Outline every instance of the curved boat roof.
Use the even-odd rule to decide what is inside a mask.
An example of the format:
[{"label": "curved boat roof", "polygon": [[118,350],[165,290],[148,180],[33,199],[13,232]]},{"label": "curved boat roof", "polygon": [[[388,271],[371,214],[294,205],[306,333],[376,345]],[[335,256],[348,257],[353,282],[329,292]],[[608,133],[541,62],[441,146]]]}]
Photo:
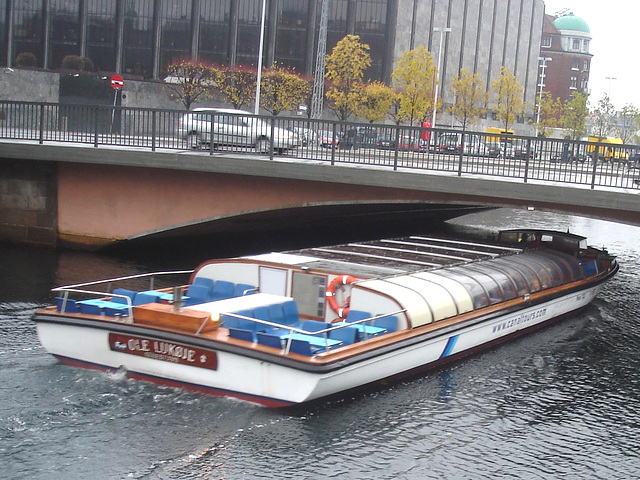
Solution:
[{"label": "curved boat roof", "polygon": [[412,327],[415,327],[530,294],[538,291],[568,283],[584,278],[584,273],[580,262],[576,257],[550,249],[540,249],[521,252],[517,254],[470,262],[424,271],[362,281],[357,283],[352,294],[352,306],[357,303],[357,290],[372,291],[393,297],[406,311]]}]

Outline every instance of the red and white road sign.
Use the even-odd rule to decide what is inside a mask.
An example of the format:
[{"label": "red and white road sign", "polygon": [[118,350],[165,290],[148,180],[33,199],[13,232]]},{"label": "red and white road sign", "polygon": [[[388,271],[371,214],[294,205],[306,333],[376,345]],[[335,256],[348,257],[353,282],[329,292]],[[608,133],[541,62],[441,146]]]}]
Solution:
[{"label": "red and white road sign", "polygon": [[122,90],[124,83],[122,76],[116,74],[112,76],[111,81],[111,87],[116,90]]}]

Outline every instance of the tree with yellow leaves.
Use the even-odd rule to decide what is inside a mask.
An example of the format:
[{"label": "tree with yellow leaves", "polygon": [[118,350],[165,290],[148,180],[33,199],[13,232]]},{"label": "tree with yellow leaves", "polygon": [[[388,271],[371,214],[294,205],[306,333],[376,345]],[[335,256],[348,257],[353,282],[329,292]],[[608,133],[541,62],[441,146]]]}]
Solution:
[{"label": "tree with yellow leaves", "polygon": [[436,70],[431,53],[423,45],[419,45],[416,49],[404,52],[398,60],[396,68],[392,73],[393,86],[399,90],[399,99],[398,110],[395,115],[396,121],[408,121],[410,125],[422,121],[433,108],[433,95],[436,79]]},{"label": "tree with yellow leaves", "polygon": [[525,110],[525,103],[523,99],[524,89],[515,76],[507,67],[503,66],[499,77],[492,84],[492,88],[497,97],[496,112],[498,120],[502,120],[506,132],[509,128],[516,120],[520,116],[524,114]]},{"label": "tree with yellow leaves", "polygon": [[482,115],[486,114],[486,107],[488,102],[489,94],[484,87],[484,83],[480,73],[472,74],[468,69],[463,69],[455,77],[451,83],[450,88],[451,92],[455,97],[455,102],[448,110],[461,125],[462,130],[466,130],[467,126],[475,124]]},{"label": "tree with yellow leaves", "polygon": [[310,93],[311,87],[309,81],[303,78],[290,69],[274,65],[274,66],[264,71],[261,80],[260,106],[276,117],[281,111],[289,111],[296,110],[299,104],[304,103],[307,99]]},{"label": "tree with yellow leaves", "polygon": [[385,119],[397,97],[397,93],[391,88],[383,83],[378,81],[374,81],[369,83],[365,86],[363,100],[356,110],[357,115],[369,121],[370,123],[383,121]]},{"label": "tree with yellow leaves", "polygon": [[542,91],[540,96],[537,101],[536,109],[537,115],[537,120],[536,127],[538,134],[544,137],[548,136],[552,129],[560,125],[560,118],[562,110],[562,101],[558,98],[554,98],[548,91]]},{"label": "tree with yellow leaves", "polygon": [[207,94],[212,85],[211,78],[211,68],[208,64],[188,59],[183,59],[174,62],[166,67],[165,88],[169,89],[188,111],[194,102],[195,104],[200,97]]},{"label": "tree with yellow leaves", "polygon": [[339,41],[327,57],[325,62],[326,72],[325,76],[332,83],[325,96],[330,102],[330,107],[336,114],[339,120],[346,121],[351,115],[355,113],[363,99],[364,91],[363,79],[365,70],[370,66],[371,62],[369,51],[369,45],[360,42],[360,37],[356,35],[348,35]]},{"label": "tree with yellow leaves", "polygon": [[257,73],[254,68],[243,66],[233,66],[224,68],[213,70],[213,75],[218,89],[228,103],[231,103],[235,109],[240,109],[241,107],[250,103],[254,100],[255,96],[257,77]]}]

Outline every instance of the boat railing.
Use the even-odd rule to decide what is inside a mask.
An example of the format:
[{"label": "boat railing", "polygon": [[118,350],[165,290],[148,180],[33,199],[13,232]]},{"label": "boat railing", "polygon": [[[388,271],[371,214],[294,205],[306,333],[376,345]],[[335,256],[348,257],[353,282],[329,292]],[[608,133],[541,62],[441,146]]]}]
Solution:
[{"label": "boat railing", "polygon": [[[114,283],[121,283],[126,281],[144,279],[149,279],[149,290],[154,290],[156,277],[162,276],[191,274],[194,270],[179,270],[175,271],[162,271],[131,275],[106,279],[98,280],[53,288],[52,292],[61,294],[62,300],[62,306],[61,311],[66,311],[67,303],[69,299],[69,293],[76,293],[96,297],[102,297],[106,296],[122,298],[126,301],[129,321],[133,321],[133,314],[132,310],[133,306],[132,300],[130,296],[118,294],[112,292]],[[85,287],[108,284],[105,290],[86,289]]]},{"label": "boat railing", "polygon": [[[285,355],[289,353],[294,333],[312,336],[316,337],[321,334],[324,340],[324,347],[327,352],[332,348],[329,336],[330,332],[361,324],[366,324],[367,321],[372,323],[378,319],[394,316],[406,312],[406,308],[391,313],[381,314],[351,322],[341,322],[334,326],[319,330],[315,330],[311,331],[302,329],[292,325],[287,325],[270,321],[247,316],[235,313],[222,313],[219,317],[226,316],[248,321],[281,330],[287,330],[290,332],[285,335],[286,339],[284,350]],[[366,340],[373,336],[365,330],[363,331],[364,339]],[[200,332],[208,320],[208,317],[200,327],[196,334]]]},{"label": "boat railing", "polygon": [[108,279],[98,280],[65,286],[56,287],[51,291],[61,291],[83,287],[108,283],[121,282],[127,280],[150,278],[150,290],[154,289],[155,276],[161,276],[183,274],[189,274],[193,273],[193,270],[178,270],[176,271],[169,271],[151,272],[126,276],[112,278]]}]

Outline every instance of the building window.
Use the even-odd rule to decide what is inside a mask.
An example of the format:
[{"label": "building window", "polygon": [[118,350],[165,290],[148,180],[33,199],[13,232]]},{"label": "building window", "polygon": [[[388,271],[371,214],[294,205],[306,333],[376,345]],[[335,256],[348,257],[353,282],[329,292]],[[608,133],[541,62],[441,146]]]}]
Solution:
[{"label": "building window", "polygon": [[585,60],[583,66],[583,71],[585,72],[589,71],[589,61],[587,60]]},{"label": "building window", "polygon": [[588,81],[587,77],[582,77],[581,82],[581,90],[583,93],[588,91]]},{"label": "building window", "polygon": [[305,53],[307,50],[307,36],[309,11],[307,2],[301,2],[297,0],[284,0],[282,3],[282,8],[279,14],[277,31],[276,36],[276,53],[275,60],[278,64],[294,68],[301,73],[305,71]]},{"label": "building window", "polygon": [[152,77],[153,71],[153,33],[154,2],[143,0],[131,0],[127,5],[124,15],[124,72],[130,74],[140,75],[147,78]]},{"label": "building window", "polygon": [[577,84],[578,80],[576,76],[571,76],[570,79],[570,89],[577,89]]},{"label": "building window", "polygon": [[355,28],[354,33],[360,36],[361,42],[370,45],[371,64],[365,73],[365,79],[377,79],[382,78],[386,50],[385,44],[387,25],[386,26],[387,0],[359,0],[355,14]]},{"label": "building window", "polygon": [[585,39],[583,43],[583,52],[588,53],[589,51],[589,43],[590,43],[588,39]]},{"label": "building window", "polygon": [[[257,2],[249,0],[239,0],[238,5],[238,26],[237,49],[237,63],[240,65],[256,65],[258,61],[258,55],[261,26],[261,2]],[[268,11],[265,20],[265,27],[264,38],[269,39],[269,26]],[[263,63],[266,52],[267,51],[263,51]]]},{"label": "building window", "polygon": [[52,0],[50,4],[50,42],[49,59],[47,63],[47,68],[57,68],[61,67],[64,57],[68,55],[77,55],[80,49],[79,42],[80,25],[79,16],[79,4],[78,0]]},{"label": "building window", "polygon": [[579,66],[580,62],[579,59],[575,58],[577,59],[573,59],[572,64],[572,70],[579,70]]},{"label": "building window", "polygon": [[190,57],[191,31],[191,0],[181,0],[183,1],[162,2],[161,15],[161,60],[160,64],[163,69],[173,63],[182,59]]},{"label": "building window", "polygon": [[115,25],[117,0],[101,0],[87,3],[87,57],[92,60],[97,70],[102,71],[115,71],[116,23]]},{"label": "building window", "polygon": [[14,34],[14,47],[12,62],[16,62],[17,58],[24,54],[32,54],[35,58],[35,66],[39,67],[43,67],[44,63],[43,52],[43,35],[44,29],[42,0],[20,2],[15,4],[13,16]]},{"label": "building window", "polygon": [[541,46],[545,48],[550,48],[551,46],[551,40],[552,40],[550,36],[544,36],[543,38],[542,36]]},{"label": "building window", "polygon": [[572,46],[573,50],[575,50],[580,51],[581,47],[581,40],[579,39],[573,39],[573,44],[572,42],[573,48]]},{"label": "building window", "polygon": [[230,0],[218,0],[214,2],[200,2],[200,17],[199,59],[207,60],[217,64],[226,64],[229,60],[229,43],[230,27],[229,23],[230,15]]}]

